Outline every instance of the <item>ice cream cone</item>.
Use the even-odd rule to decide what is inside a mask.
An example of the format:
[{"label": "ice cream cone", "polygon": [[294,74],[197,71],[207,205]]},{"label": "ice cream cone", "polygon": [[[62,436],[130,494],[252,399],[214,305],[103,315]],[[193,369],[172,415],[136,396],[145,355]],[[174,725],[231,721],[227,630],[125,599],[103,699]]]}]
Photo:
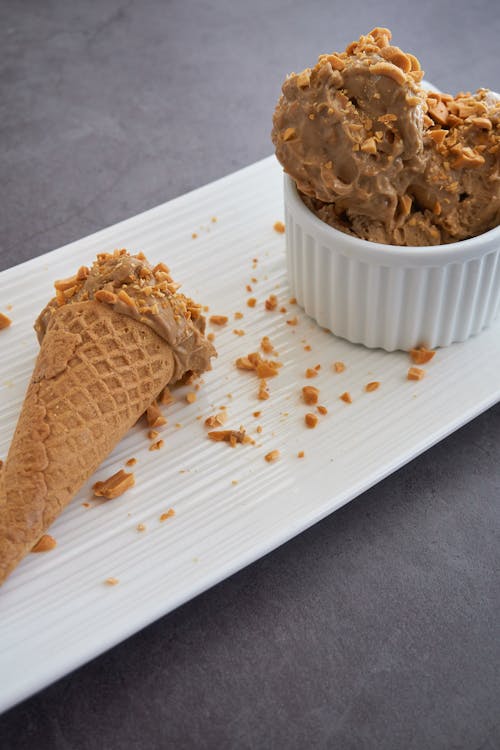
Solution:
[{"label": "ice cream cone", "polygon": [[[150,326],[95,299],[53,307],[41,343],[41,347],[6,461],[0,475],[0,585],[32,547],[120,440],[135,423],[167,384],[182,374],[176,349]],[[193,338],[202,338],[201,333],[191,324]],[[208,366],[209,358],[214,352],[210,347],[204,369]]]}]

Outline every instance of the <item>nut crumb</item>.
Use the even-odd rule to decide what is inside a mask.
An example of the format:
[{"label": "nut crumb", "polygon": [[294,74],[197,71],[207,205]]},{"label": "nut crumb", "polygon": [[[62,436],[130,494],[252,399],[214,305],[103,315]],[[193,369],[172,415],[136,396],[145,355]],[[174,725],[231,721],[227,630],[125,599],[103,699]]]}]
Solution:
[{"label": "nut crumb", "polygon": [[318,417],[316,414],[310,413],[306,413],[304,419],[305,423],[307,427],[312,429],[315,428],[318,422]]},{"label": "nut crumb", "polygon": [[352,402],[352,398],[349,392],[344,392],[339,398],[346,403],[351,404]]},{"label": "nut crumb", "polygon": [[228,321],[228,317],[223,315],[211,315],[209,319],[209,323],[213,325],[222,326],[226,325]]},{"label": "nut crumb", "polygon": [[425,370],[417,367],[409,367],[407,375],[407,380],[418,381],[423,379],[425,375]]},{"label": "nut crumb", "polygon": [[243,336],[245,335],[245,331],[241,329],[235,329],[234,328],[233,333],[238,336]]},{"label": "nut crumb", "polygon": [[372,392],[376,390],[380,387],[380,382],[376,381],[373,381],[366,384],[365,389],[366,392]]},{"label": "nut crumb", "polygon": [[90,508],[91,506],[91,504],[87,502],[83,502],[82,505],[82,506],[86,508]]},{"label": "nut crumb", "polygon": [[160,394],[159,398],[158,396],[158,401],[163,405],[168,405],[174,402],[173,396],[172,395],[168,387],[165,387]]},{"label": "nut crumb", "polygon": [[246,434],[244,429],[241,427],[239,431],[234,430],[230,430],[212,431],[208,433],[208,438],[216,442],[227,442],[233,447],[238,443],[244,443]]},{"label": "nut crumb", "polygon": [[312,386],[304,386],[302,389],[302,397],[304,402],[308,405],[317,404],[319,396],[319,390]]},{"label": "nut crumb", "polygon": [[317,408],[318,413],[322,414],[320,415],[326,415],[328,412],[328,408],[323,405],[318,405]]},{"label": "nut crumb", "polygon": [[273,352],[274,348],[268,336],[264,336],[261,341],[260,345],[262,349],[265,353],[269,353]]},{"label": "nut crumb", "polygon": [[298,458],[301,459],[305,457],[305,452],[302,450],[298,452],[297,455]]},{"label": "nut crumb", "polygon": [[7,328],[12,324],[12,320],[7,316],[4,314],[0,312],[0,330]]},{"label": "nut crumb", "polygon": [[139,523],[136,528],[138,532],[142,532],[146,531],[146,527],[145,524],[141,523]]},{"label": "nut crumb", "polygon": [[50,535],[44,534],[38,541],[34,546],[31,551],[34,553],[38,553],[50,551],[56,547],[57,543],[55,539]]},{"label": "nut crumb", "polygon": [[273,228],[276,232],[281,234],[285,233],[285,227],[284,223],[280,221],[276,221],[273,226]]},{"label": "nut crumb", "polygon": [[278,302],[276,295],[272,294],[270,294],[268,298],[265,301],[265,309],[269,311],[272,311],[276,309]]},{"label": "nut crumb", "polygon": [[160,450],[164,445],[164,441],[165,440],[161,439],[159,440],[151,445],[150,444],[149,451],[153,451]]},{"label": "nut crumb", "polygon": [[170,508],[169,510],[161,514],[160,518],[159,516],[159,521],[162,522],[174,516],[175,512],[173,508]]},{"label": "nut crumb", "polygon": [[312,378],[316,377],[318,373],[316,369],[311,368],[307,368],[305,373],[305,377],[309,379]]},{"label": "nut crumb", "polygon": [[429,350],[422,346],[418,348],[410,350],[410,356],[413,362],[418,365],[425,364],[431,360],[435,356],[436,352],[433,350]]},{"label": "nut crumb", "polygon": [[255,297],[252,297],[247,300],[247,306],[251,308],[254,308],[256,305],[257,301]]},{"label": "nut crumb", "polygon": [[267,381],[263,379],[261,379],[259,384],[258,397],[259,400],[265,400],[269,399],[270,395],[269,391],[267,387]]},{"label": "nut crumb", "polygon": [[214,333],[210,332],[209,332],[206,337],[208,341],[213,342],[215,340],[215,336]]},{"label": "nut crumb", "polygon": [[198,236],[199,235],[195,232],[193,232],[191,236],[193,238],[191,239],[196,239]]},{"label": "nut crumb", "polygon": [[135,465],[137,463],[137,459],[134,457],[132,457],[125,462],[125,464],[127,467],[131,467]]},{"label": "nut crumb", "polygon": [[150,440],[154,440],[159,436],[159,432],[155,430],[150,430],[148,433],[148,437]]},{"label": "nut crumb", "polygon": [[295,297],[291,297],[289,300],[289,304],[293,304],[293,305],[297,304],[297,301]]},{"label": "nut crumb", "polygon": [[275,449],[267,453],[264,458],[266,462],[270,463],[274,462],[278,460],[280,456],[280,451],[276,449]]},{"label": "nut crumb", "polygon": [[346,366],[343,362],[339,361],[333,364],[333,368],[335,372],[340,373],[345,371],[346,367]]},{"label": "nut crumb", "polygon": [[304,351],[310,352],[312,349],[313,348],[309,345],[304,345]]},{"label": "nut crumb", "polygon": [[187,403],[191,404],[195,402],[197,398],[197,394],[194,392],[188,392],[185,397]]},{"label": "nut crumb", "polygon": [[119,584],[119,579],[114,577],[107,577],[109,578],[105,579],[104,583],[111,586],[114,586]]},{"label": "nut crumb", "polygon": [[222,411],[214,415],[207,417],[204,423],[206,427],[212,428],[216,427],[221,426],[227,421],[227,414],[223,411]]},{"label": "nut crumb", "polygon": [[260,417],[261,413],[261,411],[256,411],[254,412],[253,413],[253,417],[257,418]]},{"label": "nut crumb", "polygon": [[123,470],[120,470],[104,481],[99,481],[94,484],[92,488],[95,496],[104,498],[107,500],[113,499],[121,495],[127,490],[135,485],[135,477],[133,473],[128,473]]},{"label": "nut crumb", "polygon": [[154,428],[164,425],[168,422],[162,414],[155,399],[155,401],[146,409],[146,416],[149,427]]},{"label": "nut crumb", "polygon": [[294,318],[290,319],[287,320],[286,323],[291,326],[295,326],[298,325],[298,318],[295,316]]},{"label": "nut crumb", "polygon": [[243,319],[244,315],[239,311],[238,311],[234,313],[234,319],[237,320]]}]

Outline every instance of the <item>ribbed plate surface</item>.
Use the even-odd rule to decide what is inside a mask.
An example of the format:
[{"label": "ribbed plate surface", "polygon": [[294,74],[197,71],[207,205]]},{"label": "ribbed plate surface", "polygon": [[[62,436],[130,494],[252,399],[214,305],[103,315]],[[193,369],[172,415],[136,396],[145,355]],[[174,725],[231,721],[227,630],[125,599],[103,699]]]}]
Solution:
[{"label": "ribbed plate surface", "polygon": [[[126,247],[132,251],[143,250],[152,261],[164,260],[188,293],[217,313],[230,316],[229,325],[215,333],[219,357],[192,405],[183,399],[188,387],[176,392],[176,403],[165,411],[169,422],[163,430],[164,449],[150,453],[145,426],[136,426],[95,475],[102,479],[120,468],[128,457],[137,457],[135,488],[116,500],[86,509],[91,484],[83,489],[50,530],[59,545],[50,553],[28,556],[0,590],[0,711],[13,705],[274,548],[333,511],[496,402],[500,395],[500,321],[474,339],[438,352],[422,382],[409,382],[405,376],[410,363],[407,354],[373,351],[344,342],[321,330],[295,306],[290,304],[285,275],[285,238],[273,230],[273,223],[282,217],[282,172],[272,157],[176,200],[0,274],[0,309],[13,317],[14,325],[0,333],[0,457],[5,457],[37,349],[31,323],[52,293],[52,280],[70,275],[79,265],[90,263],[97,252]],[[234,359],[257,349],[263,335],[269,335],[284,365],[278,377],[269,381],[271,399],[258,402],[256,376],[235,370]],[[258,444],[230,447],[207,440],[203,419],[222,405],[227,405],[229,428],[243,424]],[[306,429],[302,416],[315,408],[302,405],[299,394],[304,383],[320,388],[320,402],[329,408],[315,429]],[[264,311],[264,299],[275,292],[288,313]],[[264,454],[278,448],[282,458],[274,464],[265,463]],[[320,363],[321,368],[315,380],[305,380],[304,370]],[[341,360],[347,365],[342,375],[333,373],[331,363]],[[372,380],[382,383],[376,392],[364,393],[364,385]],[[161,524],[158,517],[172,506],[176,515]],[[351,392],[353,404],[338,400],[343,391]],[[111,575],[121,582],[112,588],[102,582]],[[255,309],[245,306],[250,295],[258,299]],[[236,310],[245,314],[242,320],[233,320]],[[140,522],[148,528],[142,533],[135,529]],[[297,315],[298,326],[285,323]],[[245,336],[234,335],[233,329],[245,330]]]}]

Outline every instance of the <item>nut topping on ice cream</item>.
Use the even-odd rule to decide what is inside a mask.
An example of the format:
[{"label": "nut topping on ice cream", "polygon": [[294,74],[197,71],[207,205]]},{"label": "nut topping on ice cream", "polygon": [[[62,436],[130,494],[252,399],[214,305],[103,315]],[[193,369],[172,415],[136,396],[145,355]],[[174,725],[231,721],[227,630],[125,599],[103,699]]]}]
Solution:
[{"label": "nut topping on ice cream", "polygon": [[323,220],[341,230],[368,240],[399,245],[433,245],[465,239],[488,230],[500,223],[500,102],[497,96],[483,88],[472,94],[449,95],[428,92],[420,86],[423,75],[419,61],[413,56],[390,44],[391,33],[388,29],[376,28],[340,53],[320,56],[316,65],[286,79],[274,114],[272,136],[278,158],[287,173],[294,179],[306,205]]},{"label": "nut topping on ice cream", "polygon": [[176,365],[171,382],[176,382],[186,371],[203,372],[209,368],[210,357],[215,356],[215,350],[210,342],[204,337],[205,319],[201,313],[202,307],[178,291],[179,285],[171,278],[169,268],[162,263],[152,268],[142,253],[132,256],[122,249],[111,253],[100,253],[90,269],[82,267],[74,277],[54,282],[56,295],[42,311],[35,324],[35,329],[41,343],[53,312],[63,305],[81,302],[94,299],[110,306],[116,311],[140,321],[151,328],[169,344],[174,355]]}]

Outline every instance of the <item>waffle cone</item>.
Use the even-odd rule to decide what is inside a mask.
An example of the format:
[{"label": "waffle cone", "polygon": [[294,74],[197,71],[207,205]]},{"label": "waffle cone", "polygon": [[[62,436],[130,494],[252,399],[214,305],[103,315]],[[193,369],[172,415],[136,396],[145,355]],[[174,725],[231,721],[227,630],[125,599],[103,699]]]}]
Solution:
[{"label": "waffle cone", "polygon": [[5,465],[0,472],[0,584],[29,551],[120,440],[139,418],[171,378],[175,368],[174,355],[167,342],[146,325],[95,301],[87,301],[63,306],[55,311],[43,340]]}]

